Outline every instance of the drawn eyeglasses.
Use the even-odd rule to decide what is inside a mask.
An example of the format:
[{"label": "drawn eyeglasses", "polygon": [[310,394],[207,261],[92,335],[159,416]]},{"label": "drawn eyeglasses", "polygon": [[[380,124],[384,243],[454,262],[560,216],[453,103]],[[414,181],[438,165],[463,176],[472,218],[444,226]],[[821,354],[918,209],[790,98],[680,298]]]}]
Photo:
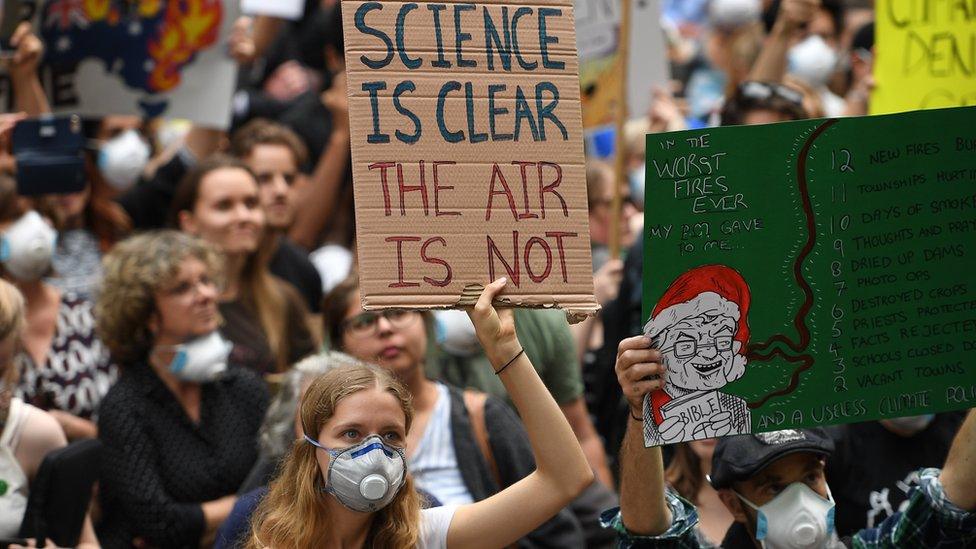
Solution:
[{"label": "drawn eyeglasses", "polygon": [[715,347],[718,352],[724,352],[732,350],[733,336],[721,336],[713,338],[713,343],[702,343],[692,340],[685,340],[679,341],[671,347],[661,350],[662,353],[668,352],[672,352],[676,358],[689,358],[695,356],[699,349],[711,347]]},{"label": "drawn eyeglasses", "polygon": [[363,312],[342,322],[342,327],[355,337],[371,337],[378,333],[379,318],[382,316],[395,328],[400,329],[407,327],[421,316],[415,311],[400,309],[390,309],[379,312]]}]

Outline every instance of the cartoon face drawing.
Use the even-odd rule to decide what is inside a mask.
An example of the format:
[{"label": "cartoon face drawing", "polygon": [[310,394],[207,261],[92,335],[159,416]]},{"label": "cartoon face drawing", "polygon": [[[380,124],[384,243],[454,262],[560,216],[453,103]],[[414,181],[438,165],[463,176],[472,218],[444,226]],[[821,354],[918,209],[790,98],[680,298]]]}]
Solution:
[{"label": "cartoon face drawing", "polygon": [[740,274],[732,268],[721,265],[706,265],[686,271],[670,285],[656,305],[644,331],[662,353],[666,370],[664,387],[649,394],[645,401],[645,416],[653,420],[645,422],[645,442],[648,446],[734,434],[745,434],[751,431],[751,415],[746,402],[738,396],[721,392],[722,388],[743,376],[746,370],[745,346],[748,341],[749,329],[747,317],[750,301],[749,288]]},{"label": "cartoon face drawing", "polygon": [[684,319],[675,324],[665,332],[659,347],[663,355],[668,372],[668,382],[676,387],[688,390],[707,390],[718,389],[733,380],[728,377],[733,373],[736,354],[741,347],[741,343],[734,340],[737,317],[730,316],[720,311],[709,311],[694,317]]}]

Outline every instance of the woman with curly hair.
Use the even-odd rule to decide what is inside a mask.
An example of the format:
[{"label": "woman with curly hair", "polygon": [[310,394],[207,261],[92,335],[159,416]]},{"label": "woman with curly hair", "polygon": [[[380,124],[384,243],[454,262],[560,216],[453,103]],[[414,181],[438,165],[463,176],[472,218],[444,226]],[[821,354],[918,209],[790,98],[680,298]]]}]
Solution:
[{"label": "woman with curly hair", "polygon": [[433,548],[501,548],[513,543],[561,510],[592,481],[593,475],[569,424],[525,355],[515,333],[511,309],[495,310],[491,302],[505,288],[505,278],[488,285],[470,315],[479,339],[523,419],[537,465],[536,471],[490,498],[469,504],[451,504],[424,510],[406,466],[405,449],[414,414],[409,391],[390,371],[376,367],[337,367],[312,383],[301,402],[300,421],[304,437],[292,446],[281,473],[255,515],[250,548],[358,547]]},{"label": "woman with curly hair", "polygon": [[307,323],[308,312],[298,292],[288,284],[269,273],[269,261],[273,248],[271,239],[266,233],[266,220],[260,204],[258,183],[251,171],[241,161],[228,157],[216,156],[205,161],[188,173],[177,189],[171,209],[171,224],[184,232],[200,237],[220,250],[225,256],[224,277],[226,282],[219,297],[219,308],[225,322],[223,331],[234,344],[232,355],[238,362],[261,374],[283,372],[292,364],[316,350],[317,342]]},{"label": "woman with curly hair", "polygon": [[219,254],[203,241],[173,230],[138,235],[117,245],[104,261],[105,283],[97,307],[98,330],[124,372],[103,401],[98,423],[99,437],[103,444],[100,492],[103,515],[98,534],[105,547],[130,547],[137,543],[160,547],[194,547],[211,539],[234,505],[236,492],[257,459],[257,435],[269,398],[261,379],[229,358],[231,344],[217,332],[220,318],[217,308],[218,278],[222,270]]}]

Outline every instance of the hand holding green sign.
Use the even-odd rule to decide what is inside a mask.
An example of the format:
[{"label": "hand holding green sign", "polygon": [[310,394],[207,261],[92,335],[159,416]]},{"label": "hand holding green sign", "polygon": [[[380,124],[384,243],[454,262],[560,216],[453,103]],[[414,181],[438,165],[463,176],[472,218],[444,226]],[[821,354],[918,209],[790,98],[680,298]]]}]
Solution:
[{"label": "hand holding green sign", "polygon": [[976,260],[976,107],[895,115],[689,131],[648,136],[644,284],[646,333],[662,352],[667,370],[665,387],[645,399],[645,443],[653,445],[741,433],[915,415],[976,406],[976,369],[968,359],[976,348],[976,288],[971,275]]}]

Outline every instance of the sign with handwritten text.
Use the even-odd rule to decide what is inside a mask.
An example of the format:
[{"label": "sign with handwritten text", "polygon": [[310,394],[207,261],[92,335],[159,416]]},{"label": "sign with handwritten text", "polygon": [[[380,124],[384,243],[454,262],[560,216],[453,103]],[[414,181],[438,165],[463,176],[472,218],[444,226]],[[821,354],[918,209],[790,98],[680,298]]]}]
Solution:
[{"label": "sign with handwritten text", "polygon": [[649,446],[717,436],[918,415],[976,406],[976,372],[971,359],[976,348],[976,199],[976,106],[870,117],[810,120],[759,126],[716,128],[647,136],[644,308],[645,332],[662,351],[667,370],[664,388],[649,395],[645,403],[645,441]]},{"label": "sign with handwritten text", "polygon": [[541,0],[521,6],[494,1],[477,3],[343,1],[358,247],[363,301],[367,309],[396,307],[441,308],[473,304],[484,284],[504,275],[511,281],[502,299],[518,306],[562,308],[571,313],[588,314],[598,309],[593,294],[573,8],[571,0]]},{"label": "sign with handwritten text", "polygon": [[912,110],[976,105],[976,6],[971,2],[919,2],[904,0],[878,0],[876,6],[875,86],[870,103],[872,115]]}]

